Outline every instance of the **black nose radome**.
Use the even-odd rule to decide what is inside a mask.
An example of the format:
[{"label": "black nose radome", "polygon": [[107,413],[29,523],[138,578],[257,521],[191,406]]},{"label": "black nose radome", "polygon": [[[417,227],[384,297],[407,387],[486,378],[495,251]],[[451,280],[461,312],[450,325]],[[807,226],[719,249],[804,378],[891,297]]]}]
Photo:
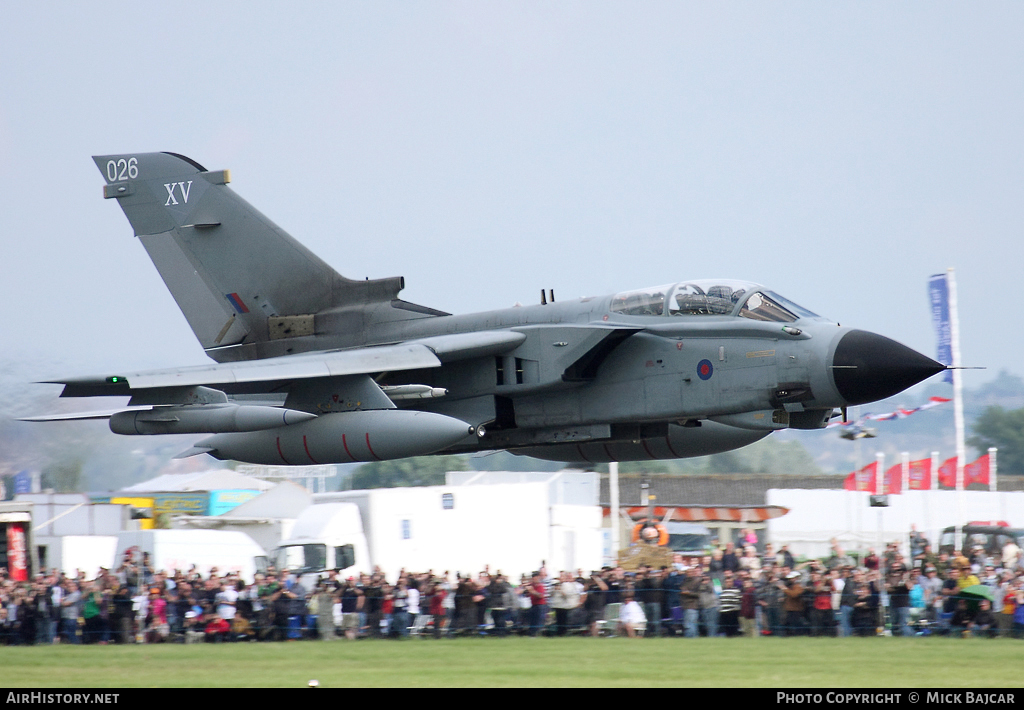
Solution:
[{"label": "black nose radome", "polygon": [[894,395],[944,370],[945,366],[893,340],[870,332],[854,330],[843,336],[836,348],[833,358],[833,372],[836,389],[849,405],[857,405],[884,399]]}]

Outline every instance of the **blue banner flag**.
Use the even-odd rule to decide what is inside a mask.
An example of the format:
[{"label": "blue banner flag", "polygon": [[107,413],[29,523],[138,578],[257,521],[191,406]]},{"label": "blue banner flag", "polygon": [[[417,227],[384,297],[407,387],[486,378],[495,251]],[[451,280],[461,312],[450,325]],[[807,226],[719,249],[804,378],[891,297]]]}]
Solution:
[{"label": "blue banner flag", "polygon": [[[948,366],[952,365],[951,330],[950,320],[948,283],[946,274],[938,274],[930,277],[928,286],[932,320],[937,335],[937,361]],[[952,384],[952,370],[947,370],[944,375],[943,380]]]},{"label": "blue banner flag", "polygon": [[14,494],[32,493],[31,481],[32,477],[30,471],[24,470],[17,473],[14,477]]}]

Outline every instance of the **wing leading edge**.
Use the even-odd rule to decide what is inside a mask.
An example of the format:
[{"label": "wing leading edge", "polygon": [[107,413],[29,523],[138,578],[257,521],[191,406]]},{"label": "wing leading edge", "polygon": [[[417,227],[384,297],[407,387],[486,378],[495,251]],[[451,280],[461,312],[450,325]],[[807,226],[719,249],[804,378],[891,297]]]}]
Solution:
[{"label": "wing leading edge", "polygon": [[121,374],[58,379],[45,382],[66,385],[60,397],[129,396],[138,390],[211,386],[228,392],[272,389],[276,384],[290,381],[384,372],[435,368],[446,362],[507,352],[525,340],[525,334],[511,331],[495,331],[438,336],[400,344],[384,345],[344,350],[292,355],[255,361],[246,361],[185,368],[164,369]]}]

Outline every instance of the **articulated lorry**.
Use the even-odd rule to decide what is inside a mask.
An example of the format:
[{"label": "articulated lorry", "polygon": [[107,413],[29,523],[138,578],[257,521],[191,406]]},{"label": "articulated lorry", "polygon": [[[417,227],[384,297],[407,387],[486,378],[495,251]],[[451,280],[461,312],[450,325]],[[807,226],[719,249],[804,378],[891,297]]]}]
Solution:
[{"label": "articulated lorry", "polygon": [[276,567],[305,575],[321,575],[333,569],[346,577],[380,568],[392,582],[401,570],[420,572],[476,574],[486,568],[516,577],[546,564],[549,571],[599,568],[602,558],[601,507],[594,505],[552,504],[547,483],[502,484],[416,487],[350,491],[314,495],[314,503],[301,513],[287,539],[283,540],[272,556]]}]

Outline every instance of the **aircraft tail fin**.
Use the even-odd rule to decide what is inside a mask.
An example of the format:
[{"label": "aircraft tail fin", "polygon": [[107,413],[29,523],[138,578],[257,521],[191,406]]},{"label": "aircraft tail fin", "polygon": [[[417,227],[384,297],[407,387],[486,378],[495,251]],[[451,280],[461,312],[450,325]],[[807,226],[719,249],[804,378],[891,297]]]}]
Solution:
[{"label": "aircraft tail fin", "polygon": [[227,170],[209,171],[190,158],[169,152],[97,156],[93,158],[105,179],[104,197],[117,200],[203,348],[216,360],[254,359],[261,356],[256,345],[273,339],[314,334],[314,314],[333,308],[377,303],[394,300],[405,284],[401,277],[363,281],[347,280],[227,187],[230,177]]}]

